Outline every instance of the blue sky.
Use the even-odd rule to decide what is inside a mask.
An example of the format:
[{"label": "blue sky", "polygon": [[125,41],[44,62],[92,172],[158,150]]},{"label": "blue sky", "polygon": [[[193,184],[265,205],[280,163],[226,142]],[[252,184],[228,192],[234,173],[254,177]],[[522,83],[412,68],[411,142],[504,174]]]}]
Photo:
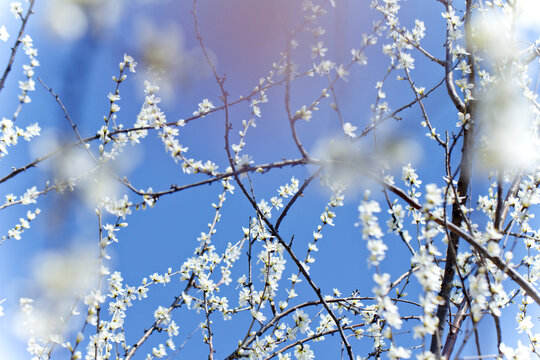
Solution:
[{"label": "blue sky", "polygon": [[[162,107],[170,122],[189,117],[202,99],[208,98],[218,107],[220,91],[201,56],[187,2],[159,1],[151,4],[143,1],[124,3],[117,24],[68,42],[47,31],[46,4],[38,1],[28,29],[39,52],[40,66],[35,73],[61,97],[83,137],[94,135],[109,107],[107,94],[115,89],[111,76],[116,74],[124,53],[134,56],[140,67],[121,86],[118,119],[128,126],[134,123],[144,98],[142,82],[145,76],[145,47],[154,42],[174,43],[186,61],[183,68],[163,75]],[[201,1],[199,9],[201,35],[216,62],[218,74],[227,74],[226,86],[233,100],[250,92],[260,77],[265,75],[284,48],[287,31],[299,20],[298,5],[282,0],[270,2],[242,0],[224,2]],[[134,286],[154,272],[163,273],[170,267],[176,270],[192,252],[201,231],[205,231],[214,214],[211,203],[216,202],[222,186],[217,183],[164,197],[151,209],[136,211],[125,219],[130,225],[118,233],[119,243],[111,246],[109,269],[120,271],[126,283]],[[20,241],[8,240],[0,250],[0,278],[3,284],[6,312],[14,306],[18,296],[31,296],[32,267],[40,253],[51,248],[61,252],[75,244],[96,244],[98,223],[93,209],[85,206],[83,195],[77,191],[72,194],[49,194],[37,203],[42,212]],[[367,251],[359,229],[354,226],[364,185],[359,190],[347,197],[344,207],[337,209],[336,227],[326,227],[312,275],[325,294],[338,287],[345,295],[356,289],[368,297],[374,284],[366,260]],[[121,176],[127,176],[137,188],[159,190],[204,179],[204,175],[186,176],[165,151],[154,130],[141,145],[126,148],[125,152],[112,167]],[[257,164],[301,157],[292,140],[284,105],[284,87],[278,86],[268,92],[269,102],[261,105],[262,117],[250,131],[245,150]],[[389,62],[377,45],[365,51],[370,61],[367,67],[353,66],[347,82],[337,82],[336,89],[344,119],[361,129],[369,124],[371,113],[369,108],[376,98],[375,84],[384,74]],[[321,24],[328,30],[324,38],[329,58],[346,64],[350,59],[350,47],[360,47],[361,36],[379,16],[364,3],[341,0],[338,8],[324,17]],[[414,164],[425,184],[432,182],[442,185],[441,149],[425,138],[418,109],[403,111],[401,121],[388,120],[388,139],[415,140],[422,150]],[[227,166],[223,136],[225,120],[221,111],[188,124],[180,133],[181,142],[190,148],[188,155],[204,161],[211,158],[224,170]],[[281,230],[285,237],[295,236],[294,247],[303,255],[328,198],[328,193],[315,180],[287,217]],[[37,83],[31,103],[24,106],[19,122],[26,124],[39,121],[44,137],[55,138],[58,144],[74,142],[77,138],[52,97]],[[176,278],[166,287],[155,285],[147,299],[129,310],[126,325],[127,343],[132,344],[152,322],[152,313],[158,305],[169,305],[183,285]],[[402,5],[401,24],[412,27],[417,16],[426,23],[427,35],[423,43],[436,56],[443,58],[444,26],[440,3],[426,8],[422,0],[409,0]],[[217,248],[225,249],[227,242],[239,241],[253,211],[237,187],[235,194],[228,196],[214,241]],[[307,150],[315,149],[321,139],[341,131],[341,125],[327,98],[309,123],[299,123],[297,128]],[[302,181],[311,174],[308,168],[275,169],[264,175],[251,175],[257,199],[268,199],[293,176]],[[442,87],[429,96],[426,106],[437,129],[455,129],[456,113]],[[248,316],[243,314],[231,324],[216,318],[216,345],[218,359],[228,355],[243,333]],[[2,192],[20,194],[34,184],[42,186],[53,174],[54,162],[47,162],[1,186]],[[396,277],[409,265],[408,251],[398,237],[388,235],[386,242],[390,249],[382,267]],[[21,52],[0,99],[1,116],[9,116],[17,105],[17,81],[22,77],[21,66],[26,60]],[[38,139],[35,145],[20,144],[0,164],[0,176],[26,163],[47,144]],[[297,109],[318,95],[324,80],[302,78],[292,84],[292,108]],[[416,68],[412,73],[416,83],[429,89],[443,77],[442,69],[416,54]],[[395,109],[413,100],[413,96],[407,84],[392,79],[385,88],[390,108]],[[22,358],[25,345],[10,334],[10,315],[0,319],[0,350],[10,341],[13,353],[9,358]],[[179,346],[204,316],[181,309],[174,317],[180,327]],[[311,65],[310,38],[304,34],[299,37],[301,44],[292,56],[302,70]],[[206,348],[198,331],[178,357],[202,358]],[[4,234],[27,209],[15,206],[3,211],[0,227]],[[336,337],[316,345],[317,358],[333,358],[341,345]],[[242,120],[250,116],[250,108],[244,103],[231,109],[234,142]],[[141,349],[136,359],[141,358],[166,337],[158,334]],[[0,22],[14,33],[15,25],[8,11],[0,10]],[[221,296],[230,295],[230,305],[236,305],[235,289],[232,284]],[[245,258],[232,273],[236,280],[245,270]],[[4,64],[8,46],[0,42],[0,64]],[[300,285],[301,299],[313,298],[311,290]],[[370,344],[364,339],[355,353],[364,355]],[[373,197],[385,204],[379,188],[373,187]],[[120,193],[126,193],[135,202],[141,201],[124,186]],[[474,181],[473,192],[485,184],[484,180]],[[413,281],[409,292],[416,293],[419,286]],[[174,30],[173,40],[162,40]],[[394,172],[398,181],[401,175],[398,167]],[[398,337],[408,344],[409,335]],[[383,226],[386,208],[379,218]],[[0,1],[3,10],[8,6],[7,1]],[[368,150],[373,141],[365,138]],[[490,332],[491,324],[481,324]],[[283,277],[290,277],[290,267]]]}]

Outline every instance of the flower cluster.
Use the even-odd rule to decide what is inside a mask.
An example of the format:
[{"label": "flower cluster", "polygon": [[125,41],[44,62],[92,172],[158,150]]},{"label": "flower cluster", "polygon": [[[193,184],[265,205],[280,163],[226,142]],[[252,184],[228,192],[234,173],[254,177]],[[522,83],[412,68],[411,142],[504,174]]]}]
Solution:
[{"label": "flower cluster", "polygon": [[358,209],[360,214],[359,217],[360,221],[354,225],[358,226],[362,226],[362,238],[368,241],[367,247],[370,252],[370,256],[368,260],[370,265],[376,266],[384,259],[386,251],[388,248],[384,243],[382,239],[383,233],[378,223],[378,219],[375,213],[382,212],[379,203],[375,200],[368,200],[369,194],[370,193],[366,192],[364,199]]},{"label": "flower cluster", "polygon": [[37,123],[32,124],[23,129],[16,126],[13,121],[3,117],[0,121],[0,158],[5,157],[8,153],[8,147],[17,145],[19,139],[21,136],[24,140],[29,141],[34,137],[40,135],[41,129]]},{"label": "flower cluster", "polygon": [[19,218],[19,223],[15,225],[12,229],[8,230],[7,235],[2,236],[0,244],[6,240],[12,238],[16,240],[20,240],[22,233],[26,230],[30,228],[30,222],[34,220],[38,214],[40,214],[41,210],[39,208],[34,211],[27,211],[26,218]]}]

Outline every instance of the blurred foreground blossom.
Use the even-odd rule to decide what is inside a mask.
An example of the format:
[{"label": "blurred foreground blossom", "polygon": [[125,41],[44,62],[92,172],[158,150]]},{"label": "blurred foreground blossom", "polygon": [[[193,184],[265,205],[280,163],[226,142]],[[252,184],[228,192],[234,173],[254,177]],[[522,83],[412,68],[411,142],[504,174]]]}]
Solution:
[{"label": "blurred foreground blossom", "polygon": [[33,270],[34,278],[36,285],[43,291],[39,292],[46,297],[52,299],[62,299],[85,294],[87,290],[94,287],[97,283],[98,265],[93,254],[96,254],[94,247],[76,246],[67,250],[49,251],[41,253],[34,259]]},{"label": "blurred foreground blossom", "polygon": [[533,35],[538,36],[538,32],[540,32],[540,23],[538,18],[538,14],[540,14],[540,2],[537,0],[521,0],[516,2],[516,12],[520,20],[516,24],[518,28],[522,33],[522,35],[527,35],[527,33],[535,32]]},{"label": "blurred foreground blossom", "polygon": [[515,55],[516,53],[516,40],[512,31],[512,24],[507,17],[499,17],[492,13],[490,13],[483,16],[477,16],[475,23],[475,31],[473,34],[473,41],[476,47],[484,51],[488,59],[494,61],[502,61]]},{"label": "blurred foreground blossom", "polygon": [[540,10],[540,3],[535,0],[522,0],[513,5],[502,4],[498,10],[478,15],[474,23],[473,43],[482,53],[495,73],[484,92],[474,88],[475,95],[478,99],[478,127],[483,143],[483,163],[489,168],[504,168],[514,170],[524,170],[533,168],[538,160],[539,143],[535,135],[540,115],[536,101],[536,96],[529,87],[530,81],[528,75],[527,63],[521,63],[518,55],[523,51],[522,44],[527,44],[531,38],[537,39],[540,31],[537,15]]},{"label": "blurred foreground blossom", "polygon": [[480,98],[478,112],[480,130],[485,145],[483,154],[485,163],[488,167],[500,167],[518,170],[523,169],[530,169],[538,160],[538,142],[534,136],[533,125],[534,115],[524,97],[521,89],[515,82],[500,80]]},{"label": "blurred foreground blossom", "polygon": [[345,141],[341,139],[332,138],[330,139],[324,139],[320,140],[315,149],[314,153],[316,158],[326,163],[326,172],[329,178],[330,183],[343,187],[355,190],[359,188],[360,184],[359,174],[363,171],[368,170],[370,166],[368,162],[370,162],[366,152],[356,143]]},{"label": "blurred foreground blossom", "polygon": [[[540,35],[540,23],[537,16],[540,12],[540,2],[536,0],[521,0],[515,2],[513,5],[505,4],[501,6],[501,13],[494,11],[478,14],[474,20],[474,30],[472,37],[474,45],[483,52],[487,59],[499,63],[504,62],[517,56],[522,49],[523,44],[527,44],[531,41],[537,40]],[[509,15],[510,13],[515,13],[515,18]]]},{"label": "blurred foreground blossom", "polygon": [[52,0],[47,4],[46,15],[46,24],[54,35],[64,40],[75,41],[83,37],[88,32],[97,33],[117,23],[121,13],[123,0],[110,1],[106,0]]},{"label": "blurred foreground blossom", "polygon": [[27,340],[29,335],[36,343],[52,341],[57,343],[63,341],[62,336],[67,330],[67,322],[72,316],[77,314],[76,305],[79,299],[92,289],[96,287],[98,283],[97,275],[98,263],[93,255],[95,251],[91,248],[83,246],[75,246],[68,249],[46,251],[37,255],[33,262],[32,269],[33,274],[28,288],[23,291],[32,298],[21,298],[19,302],[19,312],[14,318],[14,327],[16,334]]},{"label": "blurred foreground blossom", "polygon": [[59,158],[56,163],[56,173],[60,181],[67,182],[82,190],[84,200],[90,208],[94,208],[103,196],[111,196],[115,194],[119,186],[111,177],[109,173],[97,167],[85,150],[81,149],[72,149]]},{"label": "blurred foreground blossom", "polygon": [[[211,72],[209,67],[200,48],[187,48],[185,42],[185,37],[184,32],[181,26],[172,22],[164,26],[158,28],[151,21],[144,19],[139,19],[135,24],[141,37],[141,48],[142,55],[140,57],[147,67],[147,71],[140,76],[145,79],[152,78],[154,82],[158,82],[163,96],[173,95],[173,91],[177,85],[187,89],[193,84],[200,80],[210,76]],[[214,57],[210,51],[210,55],[213,59]]]},{"label": "blurred foreground blossom", "polygon": [[404,162],[418,159],[421,155],[421,150],[418,144],[410,139],[387,136],[386,138],[382,136],[375,151],[375,147],[368,147],[358,142],[354,142],[339,138],[322,139],[316,146],[314,153],[316,158],[325,162],[326,170],[330,183],[354,191],[365,185],[366,178],[366,174],[377,174],[381,170],[391,170],[400,167]]}]

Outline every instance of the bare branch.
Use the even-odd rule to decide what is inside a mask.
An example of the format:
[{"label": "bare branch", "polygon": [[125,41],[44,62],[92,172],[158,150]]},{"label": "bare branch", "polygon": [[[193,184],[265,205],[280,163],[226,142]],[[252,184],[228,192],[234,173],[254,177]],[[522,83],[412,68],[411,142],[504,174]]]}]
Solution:
[{"label": "bare branch", "polygon": [[0,92],[2,91],[5,85],[5,82],[12,68],[13,63],[18,49],[22,41],[23,36],[25,28],[28,22],[29,18],[33,13],[33,9],[35,0],[30,0],[29,6],[27,11],[24,17],[21,16],[22,23],[18,34],[17,39],[12,49],[10,57],[8,63],[4,72],[0,80]]}]

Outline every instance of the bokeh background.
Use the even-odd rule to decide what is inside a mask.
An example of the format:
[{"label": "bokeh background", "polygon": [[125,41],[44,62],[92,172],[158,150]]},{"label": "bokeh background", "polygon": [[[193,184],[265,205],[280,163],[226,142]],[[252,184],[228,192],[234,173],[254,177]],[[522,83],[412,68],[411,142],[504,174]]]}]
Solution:
[{"label": "bokeh background", "polygon": [[[134,124],[144,98],[144,80],[160,85],[161,107],[170,121],[188,118],[197,108],[197,104],[206,98],[220,106],[220,92],[195,35],[191,1],[143,0],[38,0],[27,29],[39,51],[36,74],[59,95],[84,138],[96,134],[110,105],[106,95],[115,88],[111,77],[118,74],[118,65],[126,52],[138,62],[137,72],[121,84],[118,120],[128,126]],[[97,184],[90,182],[73,192],[51,193],[37,200],[41,213],[20,241],[10,240],[0,246],[0,286],[5,315],[0,320],[0,359],[26,359],[23,321],[15,314],[20,296],[64,303],[54,297],[93,280],[93,267],[83,261],[85,254],[97,255],[98,221],[94,211],[93,192],[98,187],[139,200],[133,193],[113,179]],[[272,0],[244,0],[210,1],[199,1],[198,12],[200,32],[219,74],[227,74],[226,88],[233,100],[249,93],[286,48],[287,36],[303,18],[300,1]],[[137,285],[149,275],[178,269],[197,244],[196,239],[212,219],[221,185],[217,184],[191,189],[160,199],[155,207],[137,211],[127,217],[128,226],[118,233],[119,243],[110,247],[111,259],[105,262],[111,271],[120,271],[126,284]],[[383,199],[379,189],[360,175],[353,175],[353,190],[347,193],[344,207],[337,209],[336,227],[326,227],[312,275],[325,294],[336,288],[347,294],[356,289],[369,296],[374,285],[366,260],[367,250],[357,227],[357,208],[366,187],[373,187],[373,198]],[[436,182],[441,186],[444,167],[442,150],[424,136],[419,109],[413,107],[400,114],[401,121],[389,120],[377,131],[381,144],[406,144],[405,153],[391,154],[396,180],[401,179],[400,167],[411,161],[425,184]],[[127,176],[136,188],[160,190],[204,179],[205,175],[186,175],[165,151],[155,130],[139,146],[128,145],[122,155],[109,166],[120,176]],[[33,142],[12,148],[9,156],[0,161],[1,176],[60,145],[78,140],[54,99],[38,82],[31,103],[25,105],[17,122],[25,124],[39,122],[43,134]],[[284,85],[268,90],[268,102],[260,105],[262,115],[248,136],[245,151],[258,164],[300,157],[291,136],[284,103]],[[368,66],[353,66],[347,80],[337,82],[335,89],[343,119],[358,127],[358,132],[369,125],[373,115],[370,108],[377,96],[376,84],[385,74],[390,62],[377,45],[367,48]],[[325,6],[330,12],[321,18],[327,57],[341,65],[351,60],[350,49],[361,47],[363,33],[369,33],[380,16],[363,1],[339,0],[336,8]],[[182,144],[189,147],[188,156],[204,161],[211,159],[224,171],[228,164],[224,147],[224,114],[218,111],[190,123],[179,132]],[[286,217],[281,233],[295,236],[295,247],[303,254],[330,194],[315,181]],[[88,155],[82,151],[71,151],[47,161],[0,186],[2,194],[22,194],[34,184],[39,188],[59,174],[70,175],[88,169]],[[134,343],[153,322],[153,312],[159,305],[168,306],[184,285],[175,277],[170,284],[153,286],[147,298],[128,310],[125,329],[128,344]],[[402,4],[401,23],[412,28],[415,18],[422,18],[427,29],[423,47],[443,59],[445,24],[440,3],[410,0]],[[253,212],[238,190],[228,197],[213,243],[223,250],[227,243],[240,240]],[[328,138],[342,134],[341,124],[328,98],[322,101],[310,122],[296,126],[305,147],[314,153]],[[182,309],[172,316],[181,328],[177,345],[187,342],[180,352],[170,358],[206,358],[206,346],[197,327],[205,316]],[[301,181],[310,175],[311,168],[276,169],[266,174],[250,176],[258,199],[268,199],[293,176]],[[218,359],[230,353],[242,335],[250,314],[242,314],[231,324],[216,318],[215,333]],[[425,102],[436,129],[455,129],[456,112],[441,86]],[[294,110],[312,102],[325,85],[327,79],[303,77],[293,82],[291,103]],[[18,106],[17,95],[24,55],[20,53],[0,98],[0,115],[8,118]],[[406,249],[396,235],[385,240],[390,249],[381,266],[395,277],[410,264]],[[417,54],[413,74],[417,86],[434,87],[444,76],[441,68]],[[414,99],[406,82],[390,79],[385,86],[386,100],[394,110]],[[9,1],[0,0],[0,22],[13,34],[7,43],[0,43],[0,66],[6,62],[19,24],[8,10]],[[310,34],[299,34],[293,56],[300,73],[312,66]],[[313,345],[318,358],[336,358],[340,351],[338,336]],[[3,235],[28,209],[15,206],[2,211],[0,226]],[[252,111],[245,102],[230,109],[234,137]],[[479,325],[489,347],[495,342],[493,326],[487,320]],[[156,333],[135,358],[140,359],[167,336]],[[513,319],[502,318],[505,338],[511,339],[516,334]],[[373,154],[373,140],[367,136],[359,146],[361,153]],[[230,297],[230,305],[236,305],[235,285],[222,291]],[[305,300],[313,295],[303,282],[297,290]],[[246,267],[243,259],[233,272],[233,279],[240,277]],[[473,193],[487,184],[479,175],[473,182]],[[73,318],[69,326],[75,333],[81,326],[80,319]],[[46,286],[57,286],[56,294],[46,294]],[[396,339],[409,346],[410,334]],[[285,273],[287,278],[294,272],[291,266]],[[413,284],[409,292],[418,291],[418,286]],[[403,307],[402,313],[418,309]],[[367,354],[371,342],[364,340]]]}]

